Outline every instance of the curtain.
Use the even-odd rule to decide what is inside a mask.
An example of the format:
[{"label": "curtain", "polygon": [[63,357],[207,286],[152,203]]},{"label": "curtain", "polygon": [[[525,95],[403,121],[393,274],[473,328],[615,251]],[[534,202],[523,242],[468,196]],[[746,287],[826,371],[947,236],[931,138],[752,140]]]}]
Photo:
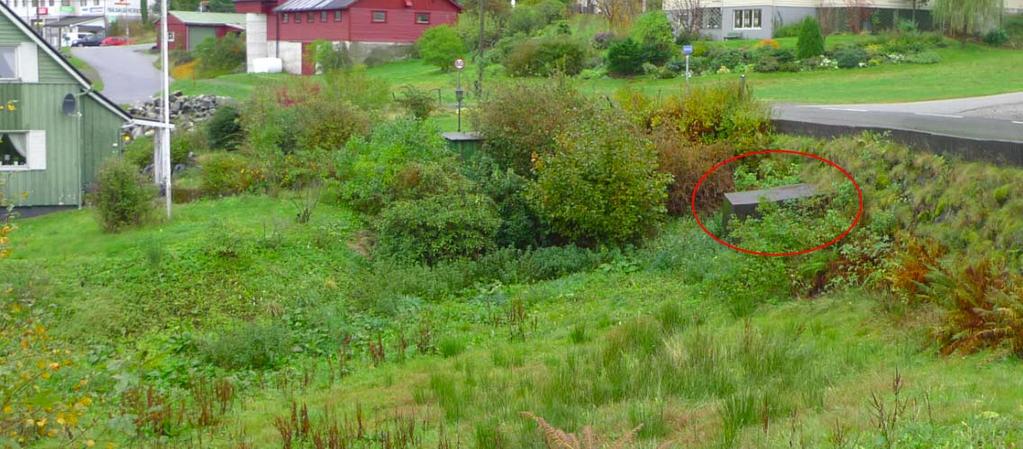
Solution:
[{"label": "curtain", "polygon": [[13,47],[0,47],[0,78],[5,79],[12,79],[17,77],[16,65],[17,57],[17,48]]}]

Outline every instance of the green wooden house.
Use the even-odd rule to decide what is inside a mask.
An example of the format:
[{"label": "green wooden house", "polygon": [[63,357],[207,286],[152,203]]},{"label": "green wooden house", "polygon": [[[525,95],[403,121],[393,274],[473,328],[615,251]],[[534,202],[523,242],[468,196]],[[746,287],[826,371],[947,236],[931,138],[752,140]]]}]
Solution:
[{"label": "green wooden house", "polygon": [[0,2],[0,120],[0,176],[5,198],[17,206],[81,206],[86,187],[94,180],[98,167],[104,159],[121,153],[122,129],[133,121],[128,113],[93,89],[91,82],[73,67],[54,49],[30,29],[4,2]]}]

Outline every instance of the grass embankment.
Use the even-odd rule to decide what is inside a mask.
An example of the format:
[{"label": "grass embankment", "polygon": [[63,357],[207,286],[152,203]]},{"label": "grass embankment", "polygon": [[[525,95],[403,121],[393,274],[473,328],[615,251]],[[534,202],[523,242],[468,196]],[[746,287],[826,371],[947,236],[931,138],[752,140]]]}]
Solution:
[{"label": "grass embankment", "polygon": [[[746,75],[756,97],[767,101],[802,103],[876,103],[931,100],[988,95],[1017,91],[1023,83],[1023,52],[968,44],[935,49],[943,60],[935,64],[889,64],[866,68],[830,70],[793,73],[750,73]],[[443,72],[418,60],[409,60],[369,68],[369,74],[388,80],[396,90],[406,83],[425,89],[441,89],[445,104],[453,104],[456,74]],[[244,98],[255,86],[271,78],[287,75],[261,75],[237,74],[209,80],[175,81],[173,88],[189,94],[208,93]],[[579,84],[583,90],[596,94],[607,95],[625,86],[654,95],[684,86],[682,79],[661,80],[645,78],[580,80]],[[695,85],[736,78],[737,74],[716,74],[692,78]],[[468,92],[477,76],[476,68],[470,65],[464,70],[462,82]],[[499,75],[485,77],[484,84],[505,82],[508,78]],[[831,36],[828,45],[855,39],[855,36]],[[753,41],[727,41],[730,46],[752,45]],[[794,38],[783,38],[778,41],[783,46],[794,46]]]},{"label": "grass embankment", "polygon": [[[76,350],[82,369],[92,374],[98,402],[87,437],[103,443],[160,445],[149,420],[160,420],[165,438],[180,442],[201,436],[209,447],[282,447],[280,427],[295,431],[291,406],[309,409],[311,433],[325,431],[332,421],[353,425],[361,415],[370,434],[406,424],[393,416],[414,416],[423,448],[443,438],[468,448],[542,448],[542,439],[519,412],[531,411],[572,432],[589,425],[612,438],[640,425],[638,447],[868,447],[1017,447],[1023,437],[1019,361],[990,355],[938,357],[930,336],[934,310],[929,305],[900,303],[876,291],[841,287],[814,299],[799,299],[786,292],[747,292],[752,308],[727,293],[730,284],[773,274],[748,271],[758,259],[729,251],[711,241],[688,219],[675,219],[644,247],[611,254],[575,273],[535,282],[519,281],[499,264],[481,269],[492,277],[466,280],[466,266],[404,267],[362,257],[365,241],[357,216],[342,206],[320,205],[307,225],[293,220],[301,205],[287,197],[244,196],[177,206],[174,220],[114,235],[102,233],[87,210],[22,220],[14,237],[13,259],[1,262],[15,293],[48,314],[53,334]],[[189,424],[202,395],[187,385],[203,378],[228,379],[237,389],[235,398],[205,427]],[[135,415],[124,399],[132,389],[165,391],[172,408],[184,407],[186,424],[158,413]],[[272,356],[259,368],[223,368],[263,349]],[[536,266],[569,265],[570,252]],[[988,177],[982,164],[971,164],[966,172]],[[351,358],[339,364],[338,350]],[[359,440],[371,448],[371,436]]]}]

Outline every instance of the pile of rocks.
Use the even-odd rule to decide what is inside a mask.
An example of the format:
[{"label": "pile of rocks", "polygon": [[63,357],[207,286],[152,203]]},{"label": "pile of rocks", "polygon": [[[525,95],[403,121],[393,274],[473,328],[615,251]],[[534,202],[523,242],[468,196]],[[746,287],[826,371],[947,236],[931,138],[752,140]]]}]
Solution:
[{"label": "pile of rocks", "polygon": [[[181,91],[171,93],[169,100],[171,121],[176,124],[178,130],[188,131],[211,117],[218,108],[234,101],[227,97],[221,97],[210,95],[185,96]],[[135,117],[156,120],[161,120],[160,97],[155,97],[145,102],[130,107],[128,112]]]}]

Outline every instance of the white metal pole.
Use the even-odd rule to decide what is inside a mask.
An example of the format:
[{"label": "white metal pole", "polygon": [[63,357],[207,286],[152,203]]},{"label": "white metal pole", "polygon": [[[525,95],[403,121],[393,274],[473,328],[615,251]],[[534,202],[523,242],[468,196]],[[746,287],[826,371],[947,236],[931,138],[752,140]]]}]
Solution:
[{"label": "white metal pole", "polygon": [[167,20],[168,0],[161,0],[161,57],[162,79],[162,92],[161,103],[163,128],[159,131],[162,135],[161,143],[163,170],[165,190],[166,209],[167,217],[171,219],[172,207],[172,195],[170,141],[170,124],[169,91],[168,30]]}]

